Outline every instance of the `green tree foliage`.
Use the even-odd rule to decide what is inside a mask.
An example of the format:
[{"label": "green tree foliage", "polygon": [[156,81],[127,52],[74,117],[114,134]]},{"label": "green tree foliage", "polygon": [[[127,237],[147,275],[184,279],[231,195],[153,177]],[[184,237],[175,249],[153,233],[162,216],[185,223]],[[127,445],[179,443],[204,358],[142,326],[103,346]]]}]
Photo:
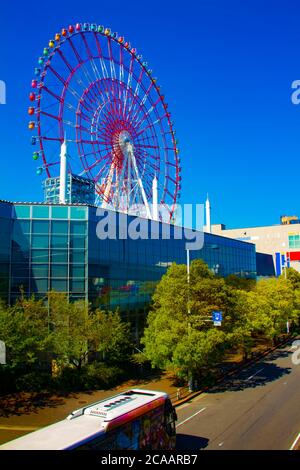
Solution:
[{"label": "green tree foliage", "polygon": [[256,280],[254,279],[250,279],[242,277],[236,276],[238,275],[230,274],[232,275],[228,275],[225,279],[226,284],[236,289],[241,290],[249,291],[254,289],[256,284]]},{"label": "green tree foliage", "polygon": [[49,310],[49,314],[52,330],[51,335],[53,350],[58,360],[62,363],[70,363],[79,368],[86,362],[89,356],[94,353],[100,353],[99,356],[109,362],[114,362],[127,360],[130,354],[131,340],[129,325],[122,321],[118,312],[107,312],[99,310],[91,311],[90,307],[83,301],[78,301],[74,303],[69,303],[67,297],[63,294],[51,292],[48,294]]},{"label": "green tree foliage", "polygon": [[13,307],[6,307],[4,304],[0,305],[0,337],[6,344],[7,354],[7,358],[12,368],[25,368],[34,365],[47,354],[50,340],[48,333],[48,326],[46,310],[42,301],[36,301],[33,299],[26,299],[22,297]]},{"label": "green tree foliage", "polygon": [[[113,376],[120,373],[119,365],[130,359],[131,353],[131,332],[128,324],[122,321],[119,312],[92,311],[84,301],[70,303],[65,295],[60,293],[49,292],[47,299],[37,300],[33,298],[27,299],[23,296],[14,306],[10,307],[0,304],[0,339],[5,341],[7,352],[7,365],[0,367],[0,381],[3,386],[3,377],[10,375],[13,379],[16,388],[26,387],[26,380],[31,382],[29,389],[34,389],[38,386],[36,380],[42,370],[48,375],[47,380],[51,379],[51,373],[52,361],[55,360],[61,374],[65,375],[68,383],[78,386],[86,384],[99,384],[99,377],[107,377],[104,381],[111,381]],[[93,374],[98,375],[94,381]]]},{"label": "green tree foliage", "polygon": [[[298,286],[298,273],[291,271],[287,280],[283,278],[272,278],[258,281],[242,279],[230,275],[226,279],[215,276],[203,261],[196,260],[191,263],[190,282],[188,283],[186,266],[173,264],[158,285],[154,294],[152,308],[147,320],[147,324],[142,341],[144,353],[155,367],[176,369],[179,375],[188,378],[191,373],[195,376],[201,374],[203,370],[211,367],[223,358],[229,348],[239,349],[247,359],[255,341],[259,337],[275,342],[279,335],[285,332],[287,320],[292,326],[300,323],[300,290]],[[213,310],[221,310],[223,314],[222,327],[214,327],[211,319]]]},{"label": "green tree foliage", "polygon": [[285,333],[287,321],[289,321],[293,324],[297,325],[299,321],[300,308],[299,299],[299,294],[294,289],[291,281],[281,278],[273,278],[265,280],[260,280],[254,290],[248,293],[244,308],[245,313],[250,324],[254,335],[262,335],[274,342],[280,333]]},{"label": "green tree foliage", "polygon": [[88,339],[91,344],[91,349],[101,354],[103,358],[107,360],[111,363],[117,363],[128,360],[131,355],[133,344],[132,346],[132,341],[129,323],[125,323],[121,319],[119,311],[109,312],[98,310],[90,314],[91,322],[91,327],[90,334]]},{"label": "green tree foliage", "polygon": [[147,327],[141,342],[145,347],[144,353],[151,361],[153,366],[164,368],[176,368],[179,375],[187,377],[190,372],[196,376],[200,368],[213,363],[222,356],[226,347],[226,334],[220,330],[211,330],[210,325],[212,310],[226,310],[230,303],[226,295],[226,286],[224,280],[214,276],[202,260],[196,260],[191,263],[190,281],[188,285],[186,266],[173,264],[157,286],[153,299],[153,307],[148,316]]},{"label": "green tree foliage", "polygon": [[[286,271],[286,278],[291,282],[294,289],[300,289],[300,273],[298,272],[293,268],[287,268]],[[285,278],[285,274],[281,274],[280,278]]]}]

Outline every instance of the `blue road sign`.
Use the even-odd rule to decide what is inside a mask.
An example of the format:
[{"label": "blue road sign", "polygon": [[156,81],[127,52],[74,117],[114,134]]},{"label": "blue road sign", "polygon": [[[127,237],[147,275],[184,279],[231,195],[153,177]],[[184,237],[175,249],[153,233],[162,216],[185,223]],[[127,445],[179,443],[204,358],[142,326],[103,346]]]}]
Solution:
[{"label": "blue road sign", "polygon": [[222,311],[213,311],[212,314],[212,320],[215,322],[221,322],[222,320]]}]

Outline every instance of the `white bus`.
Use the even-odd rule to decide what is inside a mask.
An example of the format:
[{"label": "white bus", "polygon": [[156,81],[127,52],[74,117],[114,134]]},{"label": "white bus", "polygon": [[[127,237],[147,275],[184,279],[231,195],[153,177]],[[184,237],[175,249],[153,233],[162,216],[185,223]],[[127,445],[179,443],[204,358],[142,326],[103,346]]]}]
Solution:
[{"label": "white bus", "polygon": [[175,422],[178,417],[167,393],[137,389],[133,389],[107,399],[86,406],[72,412],[66,419],[16,439],[0,446],[0,450],[116,450],[128,449],[132,450],[149,449],[175,449],[176,439],[176,431]]}]

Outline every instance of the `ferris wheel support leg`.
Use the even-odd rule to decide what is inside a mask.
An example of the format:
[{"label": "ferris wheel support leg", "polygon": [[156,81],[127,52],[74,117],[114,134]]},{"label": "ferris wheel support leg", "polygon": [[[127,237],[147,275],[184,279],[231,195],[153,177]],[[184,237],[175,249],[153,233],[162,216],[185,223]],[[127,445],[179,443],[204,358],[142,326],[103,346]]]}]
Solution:
[{"label": "ferris wheel support leg", "polygon": [[127,172],[128,172],[127,177],[127,210],[129,213],[130,207],[130,203],[131,185],[131,171],[130,158],[128,158],[128,165]]},{"label": "ferris wheel support leg", "polygon": [[150,209],[146,195],[141,178],[140,178],[138,169],[135,157],[133,152],[132,149],[129,153],[130,158],[133,164],[133,166],[136,176],[138,185],[140,189],[143,201],[145,206],[147,217],[147,218],[152,219],[152,217]]},{"label": "ferris wheel support leg", "polygon": [[152,199],[153,204],[152,209],[152,216],[153,220],[158,221],[158,182],[156,176],[155,176],[152,183],[152,195],[153,201]]},{"label": "ferris wheel support leg", "polygon": [[65,139],[62,145],[61,144],[60,161],[60,176],[59,197],[59,203],[61,204],[65,204],[66,202],[66,198],[67,176],[67,148],[66,141]]},{"label": "ferris wheel support leg", "polygon": [[106,187],[104,194],[102,206],[104,208],[108,207],[107,206],[107,201],[111,190],[111,186],[113,177],[114,169],[115,169],[114,162],[112,162],[111,165],[109,172],[108,179]]}]

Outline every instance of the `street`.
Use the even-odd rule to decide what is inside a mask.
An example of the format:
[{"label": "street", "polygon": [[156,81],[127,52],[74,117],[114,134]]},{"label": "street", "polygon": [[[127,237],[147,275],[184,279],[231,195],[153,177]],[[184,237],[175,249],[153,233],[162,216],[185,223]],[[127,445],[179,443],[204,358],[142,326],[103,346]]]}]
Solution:
[{"label": "street", "polygon": [[300,366],[292,364],[292,342],[285,346],[281,347],[252,366],[205,393],[178,408],[177,436],[177,450],[203,449],[236,450],[288,450],[295,444],[300,431]]}]

